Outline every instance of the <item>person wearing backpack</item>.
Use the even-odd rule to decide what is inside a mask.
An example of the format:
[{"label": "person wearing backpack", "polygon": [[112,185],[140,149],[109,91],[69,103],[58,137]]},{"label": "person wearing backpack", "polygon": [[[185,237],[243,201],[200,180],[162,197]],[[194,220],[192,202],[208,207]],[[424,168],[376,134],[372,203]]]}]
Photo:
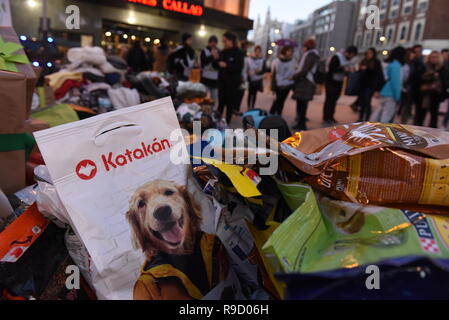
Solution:
[{"label": "person wearing backpack", "polygon": [[352,59],[358,55],[358,49],[354,46],[350,46],[343,52],[337,52],[330,60],[328,67],[328,71],[325,83],[326,98],[325,99],[323,114],[323,120],[325,125],[330,126],[336,124],[337,122],[334,117],[337,102],[341,95],[343,87],[343,82],[347,72],[352,71]]},{"label": "person wearing backpack", "polygon": [[313,39],[309,39],[304,42],[303,47],[303,54],[295,74],[293,75],[294,85],[294,93],[293,97],[297,103],[297,119],[298,123],[292,128],[299,130],[307,130],[306,123],[306,118],[308,105],[315,95],[316,88],[315,75],[320,59],[318,51],[316,49],[316,41]]},{"label": "person wearing backpack", "polygon": [[272,66],[272,88],[276,96],[270,111],[270,114],[275,115],[282,115],[283,109],[287,98],[294,85],[293,76],[295,72],[295,62],[293,58],[294,48],[291,46],[284,46],[280,51],[279,57],[273,61]]},{"label": "person wearing backpack", "polygon": [[360,73],[360,90],[359,95],[360,113],[358,122],[370,121],[371,113],[372,109],[371,104],[374,93],[381,90],[384,84],[385,79],[384,78],[382,65],[380,61],[377,57],[377,53],[375,48],[369,48],[366,52],[364,58],[359,65]]}]

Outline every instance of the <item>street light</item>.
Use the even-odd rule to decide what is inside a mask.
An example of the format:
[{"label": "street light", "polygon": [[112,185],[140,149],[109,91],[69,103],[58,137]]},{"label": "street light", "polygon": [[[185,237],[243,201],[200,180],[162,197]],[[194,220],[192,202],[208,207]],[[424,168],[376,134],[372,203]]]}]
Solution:
[{"label": "street light", "polygon": [[27,4],[30,8],[34,8],[37,7],[38,4],[37,1],[33,0],[28,0],[27,3]]},{"label": "street light", "polygon": [[273,54],[273,50],[269,49],[271,50],[268,50],[268,54],[271,55]]},{"label": "street light", "polygon": [[150,37],[146,37],[145,40],[146,44],[147,43],[151,42],[151,38]]},{"label": "street light", "polygon": [[335,52],[336,50],[336,48],[332,46],[328,49],[332,52]]},{"label": "street light", "polygon": [[386,56],[390,53],[386,50],[384,50],[382,53],[383,56]]},{"label": "street light", "polygon": [[278,34],[280,33],[280,30],[279,29],[275,29],[275,33]]},{"label": "street light", "polygon": [[203,25],[201,25],[200,30],[199,29],[198,33],[200,37],[204,37],[206,34],[205,26]]},{"label": "street light", "polygon": [[274,42],[272,42],[271,45],[272,47],[276,47],[276,43]]},{"label": "street light", "polygon": [[379,39],[380,42],[385,42],[386,41],[386,37],[385,36],[381,36]]},{"label": "street light", "polygon": [[113,34],[109,31],[105,33],[106,38],[107,37],[109,37]]}]

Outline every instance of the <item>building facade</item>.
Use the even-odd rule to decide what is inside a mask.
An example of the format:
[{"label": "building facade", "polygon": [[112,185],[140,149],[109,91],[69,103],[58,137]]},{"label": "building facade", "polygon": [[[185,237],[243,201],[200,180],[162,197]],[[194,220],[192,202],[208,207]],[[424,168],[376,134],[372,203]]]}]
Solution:
[{"label": "building facade", "polygon": [[[13,24],[17,32],[29,38],[38,38],[42,36],[43,1],[48,3],[47,15],[49,24],[49,35],[58,43],[65,46],[94,45],[110,46],[115,45],[128,45],[137,40],[145,42],[158,44],[162,39],[174,46],[180,42],[182,33],[189,33],[194,35],[194,46],[199,49],[205,46],[210,35],[220,36],[228,30],[237,32],[241,38],[246,38],[248,31],[252,29],[253,23],[248,17],[249,0],[46,0],[41,1],[21,0],[11,0],[11,7]],[[68,29],[66,22],[68,15],[65,10],[71,5],[75,5],[79,8],[80,16],[80,29]]]},{"label": "building facade", "polygon": [[317,48],[321,56],[325,58],[334,52],[343,49],[352,44],[357,21],[356,18],[358,10],[359,1],[349,0],[342,0],[338,1],[333,1],[327,5],[315,10],[306,21],[301,21],[295,26],[290,34],[291,39],[296,41],[300,45],[306,40],[312,37],[316,39],[317,44]]},{"label": "building facade", "polygon": [[265,17],[262,22],[260,17],[256,20],[253,35],[252,40],[256,46],[260,46],[262,48],[262,52],[264,52],[265,58],[269,58],[276,54],[277,48],[275,44],[278,40],[282,39],[289,38],[292,26],[292,24],[281,22],[276,19],[272,19],[270,7],[268,9]]},{"label": "building facade", "polygon": [[[440,50],[444,48],[449,48],[449,30],[448,23],[449,1],[445,0],[361,0],[356,33],[354,40],[354,44],[365,50],[370,47],[375,47],[382,51],[386,55],[388,51],[397,46],[409,47],[420,43],[427,51],[434,50]],[[371,5],[375,5],[379,10],[379,17],[380,25],[378,29],[368,29],[365,22],[372,12],[367,9]]]}]

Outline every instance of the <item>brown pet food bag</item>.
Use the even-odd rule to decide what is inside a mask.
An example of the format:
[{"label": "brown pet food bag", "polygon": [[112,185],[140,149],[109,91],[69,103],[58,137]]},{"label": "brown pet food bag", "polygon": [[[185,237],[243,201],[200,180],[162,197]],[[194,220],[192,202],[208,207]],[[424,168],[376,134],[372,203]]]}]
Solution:
[{"label": "brown pet food bag", "polygon": [[437,214],[449,214],[449,133],[434,129],[402,125],[371,123],[359,123],[297,133],[281,144],[281,153],[305,174],[304,182],[309,184],[334,198],[364,204],[380,205]]}]

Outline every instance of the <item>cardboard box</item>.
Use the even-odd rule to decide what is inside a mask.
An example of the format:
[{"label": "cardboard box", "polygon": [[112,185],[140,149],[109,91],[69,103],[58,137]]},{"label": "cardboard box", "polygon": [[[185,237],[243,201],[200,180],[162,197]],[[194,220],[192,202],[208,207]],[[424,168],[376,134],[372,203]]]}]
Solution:
[{"label": "cardboard box", "polygon": [[14,193],[26,187],[26,171],[25,150],[15,150],[17,151],[0,152],[0,188],[5,194],[9,195]]},{"label": "cardboard box", "polygon": [[[31,104],[37,77],[36,73],[31,64],[25,64],[17,63],[16,66],[19,72],[0,70],[0,130],[0,134],[11,134],[24,132],[24,121],[29,118],[31,111]],[[13,28],[5,27],[0,27],[0,36],[3,42],[11,42],[21,44],[19,39]],[[20,49],[13,54],[20,54],[25,55],[24,49]]]}]

